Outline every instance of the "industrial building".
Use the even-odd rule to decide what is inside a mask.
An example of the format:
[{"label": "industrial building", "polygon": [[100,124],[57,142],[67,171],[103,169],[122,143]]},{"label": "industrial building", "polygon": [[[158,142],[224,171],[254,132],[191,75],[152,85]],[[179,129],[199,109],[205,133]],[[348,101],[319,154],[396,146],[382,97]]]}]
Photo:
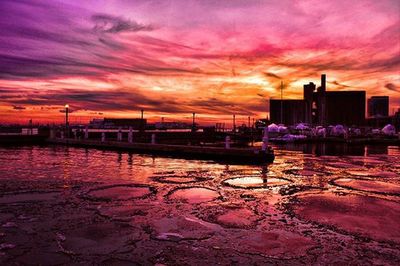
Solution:
[{"label": "industrial building", "polygon": [[388,117],[389,115],[389,96],[372,96],[372,97],[368,99],[368,117]]},{"label": "industrial building", "polygon": [[320,124],[325,125],[335,125],[339,124],[351,126],[352,125],[365,125],[365,105],[366,95],[365,91],[331,91],[326,93],[325,98],[326,98],[325,103],[325,120]]},{"label": "industrial building", "polygon": [[321,86],[316,89],[316,85],[313,83],[305,84],[303,90],[303,100],[270,99],[270,114],[271,122],[276,123],[282,123],[288,125],[292,125],[300,122],[317,125],[334,125],[339,124],[351,126],[352,125],[364,125],[365,121],[365,113],[366,91],[326,91],[326,74],[321,75]]},{"label": "industrial building", "polygon": [[[306,106],[305,100],[285,100],[281,101],[281,100],[270,99],[270,120],[274,123],[281,123],[287,125],[292,125],[298,123],[300,121],[304,121]],[[281,105],[282,102],[282,107]],[[282,114],[281,112],[282,109]]]}]

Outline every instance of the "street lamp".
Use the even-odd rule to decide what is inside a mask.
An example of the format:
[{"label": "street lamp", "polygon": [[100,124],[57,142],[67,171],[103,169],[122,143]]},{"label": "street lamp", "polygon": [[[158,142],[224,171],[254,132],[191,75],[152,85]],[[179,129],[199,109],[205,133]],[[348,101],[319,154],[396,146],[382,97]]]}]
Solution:
[{"label": "street lamp", "polygon": [[235,117],[236,119],[235,114],[233,114],[233,131],[235,134],[236,130],[236,123],[235,119]]},{"label": "street lamp", "polygon": [[140,131],[144,131],[145,130],[144,119],[144,111],[145,110],[141,109],[141,114],[140,127]]},{"label": "street lamp", "polygon": [[196,115],[194,111],[192,114],[192,130],[194,133],[195,129],[195,115]]}]

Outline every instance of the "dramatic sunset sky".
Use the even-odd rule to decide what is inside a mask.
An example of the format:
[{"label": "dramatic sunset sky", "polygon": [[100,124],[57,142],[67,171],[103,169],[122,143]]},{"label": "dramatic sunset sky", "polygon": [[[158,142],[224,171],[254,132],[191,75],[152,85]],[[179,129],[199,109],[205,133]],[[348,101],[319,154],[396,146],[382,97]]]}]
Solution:
[{"label": "dramatic sunset sky", "polygon": [[328,90],[366,90],[368,95],[390,95],[390,112],[400,107],[400,0],[336,0],[332,1],[310,0],[224,0],[102,0],[92,1],[0,0],[0,122],[26,122],[30,117],[36,122],[60,123],[64,116],[60,111],[67,102],[73,111],[71,121],[84,122],[93,117],[138,117],[141,109],[145,109],[145,116],[154,122],[160,119],[188,121],[192,112],[198,113],[200,122],[211,123],[217,120],[229,119],[233,113],[244,121],[247,116],[262,118],[268,115],[268,98],[279,97],[279,85],[281,80],[285,82],[284,98],[302,98],[302,84],[312,81],[319,85],[320,74],[327,73]]}]

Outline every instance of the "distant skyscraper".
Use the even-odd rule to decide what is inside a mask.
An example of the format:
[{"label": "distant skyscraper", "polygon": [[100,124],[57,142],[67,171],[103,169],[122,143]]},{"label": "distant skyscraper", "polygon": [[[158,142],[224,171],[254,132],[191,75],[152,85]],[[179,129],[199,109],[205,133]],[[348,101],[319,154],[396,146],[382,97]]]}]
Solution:
[{"label": "distant skyscraper", "polygon": [[372,96],[372,97],[368,99],[368,116],[371,117],[387,117],[389,114],[389,97],[387,96]]}]

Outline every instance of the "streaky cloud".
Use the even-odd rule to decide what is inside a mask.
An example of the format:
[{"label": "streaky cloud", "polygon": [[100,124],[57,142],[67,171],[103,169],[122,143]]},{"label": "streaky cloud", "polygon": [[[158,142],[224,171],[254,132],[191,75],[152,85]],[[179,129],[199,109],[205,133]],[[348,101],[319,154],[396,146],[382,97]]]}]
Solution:
[{"label": "streaky cloud", "polygon": [[385,88],[386,88],[391,91],[398,92],[400,92],[400,88],[395,85],[396,84],[391,83],[387,83],[385,86]]},{"label": "streaky cloud", "polygon": [[135,21],[122,18],[123,17],[118,17],[106,14],[96,14],[91,17],[95,24],[93,28],[95,32],[116,33],[129,31],[133,32],[146,31],[151,31],[155,28],[151,25],[147,25],[141,24]]}]

